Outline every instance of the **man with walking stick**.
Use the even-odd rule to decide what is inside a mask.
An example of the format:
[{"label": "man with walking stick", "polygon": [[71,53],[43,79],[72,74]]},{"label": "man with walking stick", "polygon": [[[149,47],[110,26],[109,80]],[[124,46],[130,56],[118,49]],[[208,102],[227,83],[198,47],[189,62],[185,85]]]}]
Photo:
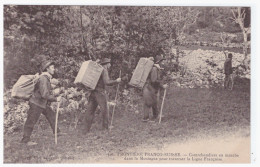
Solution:
[{"label": "man with walking stick", "polygon": [[107,102],[105,92],[105,87],[106,85],[110,86],[121,82],[121,78],[117,78],[116,80],[111,80],[109,76],[108,71],[110,69],[111,65],[111,60],[108,58],[103,58],[100,63],[103,66],[104,70],[103,70],[96,87],[91,93],[89,97],[88,105],[86,111],[86,113],[84,121],[83,134],[86,135],[90,130],[94,117],[95,111],[98,105],[99,105],[102,113],[103,118],[103,122],[102,125],[103,129],[108,129],[108,125]]},{"label": "man with walking stick", "polygon": [[[161,69],[161,65],[164,64],[165,59],[162,55],[158,55],[155,59],[155,63],[147,79],[143,89],[144,108],[144,113],[143,122],[147,122],[150,121],[154,122],[157,118],[159,113],[158,110],[158,91],[163,88],[164,89],[165,89],[169,86],[167,84],[163,84],[161,78],[160,73]],[[152,111],[153,115],[151,121],[149,118],[149,112],[152,108]]]},{"label": "man with walking stick", "polygon": [[[35,125],[39,118],[41,114],[42,113],[47,119],[53,131],[54,134],[55,130],[55,114],[53,110],[51,109],[50,104],[52,102],[58,102],[60,103],[65,100],[60,96],[58,98],[54,97],[51,93],[51,85],[50,81],[55,72],[55,70],[54,63],[50,61],[43,61],[41,64],[41,70],[42,74],[40,76],[38,81],[35,86],[34,91],[30,99],[29,98],[29,103],[30,109],[29,107],[27,118],[24,126],[23,135],[21,142],[30,145],[34,145],[38,144],[30,141],[30,137],[32,133],[34,125]],[[60,133],[60,129],[57,129],[57,132]]]}]

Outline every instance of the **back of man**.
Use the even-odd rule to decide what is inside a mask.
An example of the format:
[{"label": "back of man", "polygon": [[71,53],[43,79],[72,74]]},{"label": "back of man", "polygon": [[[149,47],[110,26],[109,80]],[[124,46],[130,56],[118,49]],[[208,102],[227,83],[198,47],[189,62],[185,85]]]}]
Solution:
[{"label": "back of man", "polygon": [[102,73],[95,89],[90,94],[88,104],[86,111],[84,125],[83,130],[83,134],[87,134],[90,130],[94,117],[95,111],[98,105],[99,105],[102,113],[103,120],[102,125],[103,129],[108,129],[108,119],[107,102],[105,92],[105,85],[110,86],[115,84],[121,82],[121,78],[119,78],[115,80],[111,80],[109,77],[108,70],[111,66],[111,60],[107,58],[104,58],[100,63],[103,67],[104,69]]},{"label": "back of man", "polygon": [[228,75],[232,74],[232,62],[230,58],[229,58],[225,61],[224,66],[224,72],[227,76]]},{"label": "back of man", "polygon": [[96,86],[95,90],[98,91],[104,92],[105,90],[105,83],[108,76],[108,70],[105,68],[104,68],[100,77]]},{"label": "back of man", "polygon": [[[35,84],[35,89],[32,96],[29,101],[32,103],[37,105],[41,107],[42,108],[46,108],[47,104],[48,101],[56,101],[56,98],[53,96],[51,96],[51,86],[50,79],[48,75],[40,75],[40,77],[36,85]],[[47,99],[46,97],[49,97],[47,101]]]},{"label": "back of man", "polygon": [[232,68],[232,54],[230,53],[229,52],[228,57],[225,62],[224,65],[224,75],[225,73],[224,87],[225,89],[228,88],[232,81],[231,80],[231,74],[233,73]]},{"label": "back of man", "polygon": [[164,88],[168,87],[165,85],[164,86],[160,77],[160,65],[162,65],[164,60],[166,60],[161,56],[156,56],[155,63],[149,75],[146,83],[143,89],[144,110],[144,114],[143,121],[145,122],[149,121],[149,111],[152,107],[153,115],[152,121],[153,119],[153,121],[157,118],[158,114],[158,98],[158,92],[160,88],[166,89]]}]

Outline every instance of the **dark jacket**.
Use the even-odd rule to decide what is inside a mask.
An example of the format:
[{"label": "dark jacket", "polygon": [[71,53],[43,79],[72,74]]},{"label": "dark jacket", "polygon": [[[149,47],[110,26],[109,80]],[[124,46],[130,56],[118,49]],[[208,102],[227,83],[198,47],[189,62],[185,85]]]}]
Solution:
[{"label": "dark jacket", "polygon": [[228,75],[232,74],[233,70],[232,72],[232,60],[231,59],[227,59],[224,64],[224,72],[227,76]]},{"label": "dark jacket", "polygon": [[53,102],[58,100],[52,95],[51,94],[51,87],[50,78],[46,75],[41,75],[36,85],[32,96],[29,101],[34,104],[40,107],[45,109],[47,105],[48,102]]},{"label": "dark jacket", "polygon": [[158,67],[154,66],[152,67],[154,68],[152,68],[147,80],[147,83],[151,85],[154,89],[158,90],[163,87],[163,83],[161,78],[160,69]]},{"label": "dark jacket", "polygon": [[163,83],[160,76],[160,69],[157,67],[153,66],[153,67],[148,77],[145,85],[143,90],[143,94],[144,102],[147,106],[151,106],[155,103],[157,103],[157,93],[160,88],[163,88]]},{"label": "dark jacket", "polygon": [[104,68],[104,70],[103,70],[99,80],[95,89],[95,90],[100,91],[104,91],[105,89],[106,84],[107,86],[111,86],[116,83],[117,83],[116,80],[111,80],[108,73],[108,70]]}]

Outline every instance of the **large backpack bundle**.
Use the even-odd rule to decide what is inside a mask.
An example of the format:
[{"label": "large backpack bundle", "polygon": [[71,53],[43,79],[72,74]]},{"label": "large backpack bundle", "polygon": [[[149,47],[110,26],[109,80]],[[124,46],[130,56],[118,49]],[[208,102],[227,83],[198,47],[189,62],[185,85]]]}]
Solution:
[{"label": "large backpack bundle", "polygon": [[18,98],[27,100],[32,96],[35,86],[38,81],[39,77],[39,76],[38,72],[36,75],[22,75],[14,85],[12,89],[11,96],[15,98]]},{"label": "large backpack bundle", "polygon": [[94,90],[98,82],[103,70],[103,67],[97,63],[91,60],[83,62],[74,82],[76,85],[76,83],[80,83],[84,85],[88,88],[92,90]]},{"label": "large backpack bundle", "polygon": [[129,85],[139,88],[143,88],[144,85],[154,64],[154,63],[151,59],[147,58],[140,58],[140,59],[135,69],[131,79],[129,83]]}]

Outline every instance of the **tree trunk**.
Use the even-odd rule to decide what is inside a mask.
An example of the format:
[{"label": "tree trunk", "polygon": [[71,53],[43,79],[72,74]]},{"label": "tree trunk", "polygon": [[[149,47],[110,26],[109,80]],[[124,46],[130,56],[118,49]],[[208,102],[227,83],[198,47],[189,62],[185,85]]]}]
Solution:
[{"label": "tree trunk", "polygon": [[247,49],[248,51],[248,44],[247,39],[248,33],[247,35],[244,31],[243,33],[244,41],[243,46],[243,50],[244,58],[242,63],[244,64],[242,65],[246,65],[245,62],[247,60],[248,54]]},{"label": "tree trunk", "polygon": [[248,36],[250,33],[250,26],[249,28],[245,28],[244,24],[245,14],[246,16],[245,10],[242,11],[241,7],[238,7],[235,12],[233,9],[232,11],[234,19],[234,21],[238,24],[239,24],[240,27],[242,31],[243,35],[243,50],[244,58],[242,62],[242,66],[243,65],[245,66],[245,70],[249,69],[248,68],[248,64],[246,64],[246,61],[248,57],[248,51],[247,53],[248,47]]}]

